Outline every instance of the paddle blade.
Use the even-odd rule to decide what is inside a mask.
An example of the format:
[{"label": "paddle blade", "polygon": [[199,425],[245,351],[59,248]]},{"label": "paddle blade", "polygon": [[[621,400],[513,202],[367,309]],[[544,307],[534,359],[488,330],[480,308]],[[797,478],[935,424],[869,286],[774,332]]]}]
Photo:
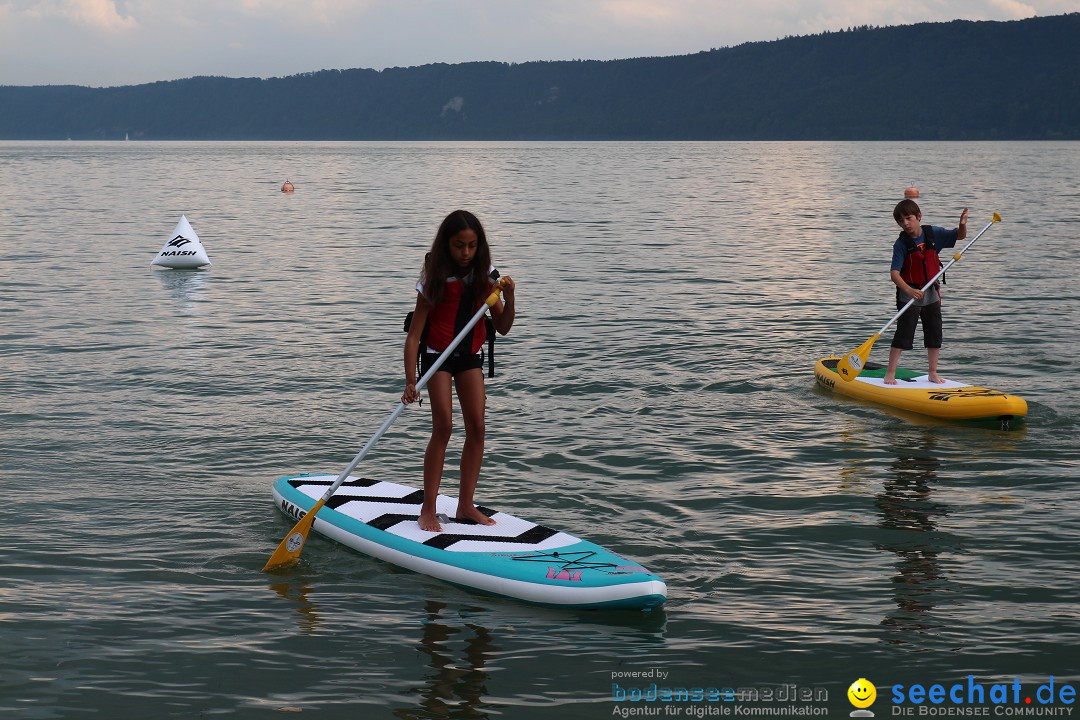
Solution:
[{"label": "paddle blade", "polygon": [[326,500],[320,499],[310,511],[306,513],[281,542],[262,570],[268,572],[287,567],[298,562],[301,553],[311,529],[317,513]]},{"label": "paddle blade", "polygon": [[857,348],[846,355],[838,361],[837,368],[838,373],[843,380],[850,381],[854,380],[863,370],[867,361],[872,348],[880,334],[875,334]]},{"label": "paddle blade", "polygon": [[992,222],[1000,222],[1002,221],[1002,217],[996,212],[994,212],[992,216]]}]

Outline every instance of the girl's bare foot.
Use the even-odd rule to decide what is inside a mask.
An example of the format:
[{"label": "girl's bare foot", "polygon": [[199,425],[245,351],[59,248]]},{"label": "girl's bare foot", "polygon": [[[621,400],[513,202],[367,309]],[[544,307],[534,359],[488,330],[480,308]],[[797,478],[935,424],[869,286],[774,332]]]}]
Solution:
[{"label": "girl's bare foot", "polygon": [[486,516],[479,510],[473,506],[463,507],[459,505],[456,515],[457,519],[470,519],[482,525],[489,526],[496,524],[494,520]]},{"label": "girl's bare foot", "polygon": [[439,523],[435,513],[430,513],[422,512],[418,518],[418,523],[421,529],[422,530],[430,532],[442,532],[442,528]]}]

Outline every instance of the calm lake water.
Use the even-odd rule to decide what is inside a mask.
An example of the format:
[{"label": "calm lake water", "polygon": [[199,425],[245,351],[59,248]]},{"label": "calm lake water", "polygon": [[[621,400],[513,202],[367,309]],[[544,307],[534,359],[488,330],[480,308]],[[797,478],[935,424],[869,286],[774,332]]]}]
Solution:
[{"label": "calm lake water", "polygon": [[[42,720],[56,718],[607,718],[631,708],[681,717],[791,706],[790,695],[814,694],[801,708],[846,718],[848,685],[863,677],[877,686],[876,716],[890,716],[894,685],[1020,682],[1029,697],[1043,684],[1080,685],[1080,491],[1080,261],[1080,143],[6,143],[0,143],[0,662],[0,717]],[[297,568],[271,576],[260,569],[291,525],[272,505],[271,482],[285,473],[340,471],[395,407],[402,388],[401,325],[422,258],[441,218],[457,206],[474,210],[487,225],[496,265],[518,282],[518,323],[498,347],[499,375],[489,383],[488,451],[477,501],[589,538],[648,566],[668,581],[669,603],[650,613],[559,611],[474,594],[382,563],[313,536]],[[859,345],[895,312],[887,265],[897,231],[890,210],[911,182],[923,189],[924,221],[952,227],[968,206],[973,234],[998,211],[1003,217],[948,274],[942,374],[1022,395],[1031,405],[1027,423],[1003,431],[904,417],[828,394],[813,385],[814,361]],[[364,475],[415,485],[430,424],[426,406],[406,411],[360,466]],[[148,267],[182,213],[187,215],[214,263],[207,271],[160,271]],[[656,688],[754,688],[757,701],[615,702],[620,691],[647,693]],[[452,443],[444,488],[453,493],[459,434]],[[925,353],[916,349],[902,365],[924,369]],[[885,359],[889,338],[878,341],[871,360]]]}]

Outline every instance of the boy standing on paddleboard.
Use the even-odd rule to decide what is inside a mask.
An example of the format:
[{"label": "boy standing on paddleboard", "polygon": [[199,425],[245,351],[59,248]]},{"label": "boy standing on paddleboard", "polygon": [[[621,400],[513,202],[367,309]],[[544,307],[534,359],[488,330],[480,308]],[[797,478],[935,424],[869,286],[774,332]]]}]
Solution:
[{"label": "boy standing on paddleboard", "polygon": [[902,351],[912,349],[917,322],[922,319],[924,342],[928,356],[928,378],[935,383],[944,382],[937,372],[943,334],[939,286],[936,282],[923,293],[921,289],[942,267],[938,254],[941,249],[955,246],[956,242],[965,238],[967,233],[967,208],[963,209],[957,230],[921,224],[921,210],[913,199],[904,199],[894,207],[893,216],[902,231],[894,244],[890,276],[897,289],[896,303],[899,311],[912,297],[916,301],[898,320],[891,346],[887,371],[883,382],[892,385],[897,384],[895,375]]}]

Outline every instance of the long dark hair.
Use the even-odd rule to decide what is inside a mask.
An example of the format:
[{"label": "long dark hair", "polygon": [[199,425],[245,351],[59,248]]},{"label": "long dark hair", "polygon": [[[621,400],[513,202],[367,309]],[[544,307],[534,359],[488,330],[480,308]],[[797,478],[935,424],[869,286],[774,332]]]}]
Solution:
[{"label": "long dark hair", "polygon": [[467,274],[471,273],[472,296],[478,300],[487,296],[491,283],[488,273],[491,264],[491,255],[485,232],[479,220],[471,213],[465,210],[456,210],[448,215],[441,223],[437,232],[430,251],[426,256],[423,271],[423,294],[426,300],[433,305],[438,303],[444,298],[447,278],[461,272],[452,259],[449,249],[449,240],[461,231],[469,229],[475,232],[477,237],[477,249]]}]

